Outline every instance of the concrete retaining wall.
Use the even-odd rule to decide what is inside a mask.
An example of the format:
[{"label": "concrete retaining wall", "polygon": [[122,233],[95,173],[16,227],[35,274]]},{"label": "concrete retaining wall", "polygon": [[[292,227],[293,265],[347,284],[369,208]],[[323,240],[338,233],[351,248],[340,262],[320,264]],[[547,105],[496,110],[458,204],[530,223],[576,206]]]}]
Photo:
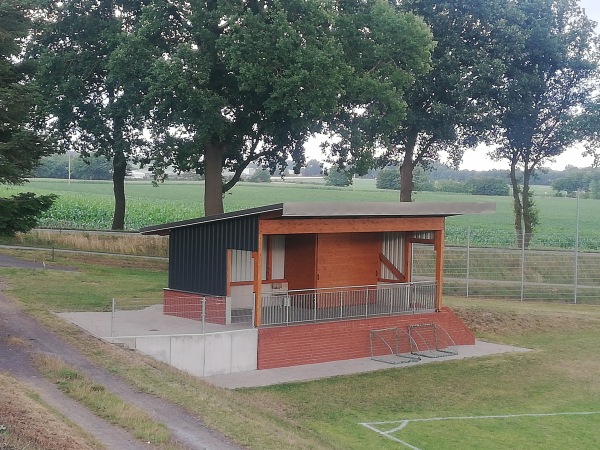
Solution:
[{"label": "concrete retaining wall", "polygon": [[131,348],[196,376],[208,376],[253,370],[257,368],[258,331],[254,329],[250,329],[195,335],[155,336],[134,337],[123,339],[123,343]]}]

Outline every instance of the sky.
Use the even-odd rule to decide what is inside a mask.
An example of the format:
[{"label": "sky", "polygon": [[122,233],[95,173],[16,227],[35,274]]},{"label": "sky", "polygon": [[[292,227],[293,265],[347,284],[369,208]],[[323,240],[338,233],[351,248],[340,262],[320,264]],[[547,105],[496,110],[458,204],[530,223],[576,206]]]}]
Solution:
[{"label": "sky", "polygon": [[[469,150],[465,153],[460,169],[473,170],[507,169],[507,161],[494,162],[487,155],[487,149],[482,146],[474,150]],[[583,150],[581,147],[568,148],[563,154],[555,158],[555,162],[545,165],[555,170],[562,170],[568,165],[579,167],[588,167],[593,163],[593,158],[589,157],[583,157],[581,154]],[[585,10],[588,17],[600,24],[600,0],[580,0],[579,3]],[[310,139],[305,147],[307,160],[314,159],[322,160],[323,156],[319,148],[319,138]],[[600,34],[600,26],[596,26],[596,30]]]}]

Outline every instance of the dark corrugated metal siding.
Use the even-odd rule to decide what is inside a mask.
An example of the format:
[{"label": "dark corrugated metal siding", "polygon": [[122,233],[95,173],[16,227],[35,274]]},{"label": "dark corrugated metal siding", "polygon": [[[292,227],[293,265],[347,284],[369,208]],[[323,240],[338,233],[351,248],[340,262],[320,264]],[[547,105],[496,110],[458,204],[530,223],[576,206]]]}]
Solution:
[{"label": "dark corrugated metal siding", "polygon": [[257,251],[258,235],[258,216],[250,216],[215,222],[210,222],[171,230],[170,238],[169,277],[169,288],[191,292],[216,295],[226,295],[227,267],[227,249],[233,249],[251,251]]}]

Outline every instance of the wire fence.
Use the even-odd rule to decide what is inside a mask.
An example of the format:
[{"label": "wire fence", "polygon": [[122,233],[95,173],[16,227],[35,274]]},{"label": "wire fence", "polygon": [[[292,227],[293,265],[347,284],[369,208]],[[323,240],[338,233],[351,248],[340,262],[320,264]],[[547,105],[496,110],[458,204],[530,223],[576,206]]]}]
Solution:
[{"label": "wire fence", "polygon": [[226,297],[200,296],[171,297],[162,300],[146,299],[113,299],[111,311],[106,313],[96,313],[94,320],[98,322],[106,322],[103,328],[109,330],[106,335],[110,337],[125,337],[155,335],[187,335],[212,333],[237,329],[244,329],[252,326],[252,314],[233,314],[228,321],[226,314]]},{"label": "wire fence", "polygon": [[[523,236],[520,243],[513,238],[512,245],[504,248],[500,245],[489,247],[483,247],[468,230],[466,236],[466,246],[447,245],[444,252],[444,269],[443,292],[447,295],[474,297],[500,298],[518,300],[555,301],[573,303],[600,304],[600,252],[588,250],[600,245],[600,235],[596,240],[589,238],[583,246],[576,238],[569,249],[562,249],[563,243],[559,238],[553,239],[551,235],[535,236]],[[415,245],[413,252],[413,274],[415,279],[432,277],[435,272],[435,255],[432,250],[431,246]],[[531,244],[527,247],[524,242],[534,242],[533,237],[555,245],[544,248]]]}]

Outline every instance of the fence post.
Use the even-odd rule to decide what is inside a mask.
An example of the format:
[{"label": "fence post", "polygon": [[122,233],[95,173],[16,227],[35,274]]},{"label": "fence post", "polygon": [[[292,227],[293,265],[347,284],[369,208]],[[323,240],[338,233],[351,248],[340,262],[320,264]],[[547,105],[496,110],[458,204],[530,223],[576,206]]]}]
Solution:
[{"label": "fence post", "polygon": [[574,304],[577,304],[578,284],[578,258],[579,236],[579,218],[580,210],[579,193],[578,189],[576,195],[577,196],[576,217],[576,229],[575,244],[574,267]]},{"label": "fence post", "polygon": [[114,326],[115,306],[115,300],[116,299],[112,298],[111,312],[110,331],[110,336],[113,337],[114,337]]},{"label": "fence post", "polygon": [[[256,328],[255,316],[256,300],[256,293],[253,293],[253,298],[252,317],[252,324],[253,328]],[[261,306],[262,308],[262,305]]]},{"label": "fence post", "polygon": [[525,232],[522,231],[521,254],[521,282],[520,297],[520,301],[523,301],[524,297],[524,293],[525,273]]},{"label": "fence post", "polygon": [[205,332],[205,326],[206,308],[206,298],[204,295],[202,298],[202,334],[206,333]]},{"label": "fence post", "polygon": [[467,229],[467,257],[466,266],[467,264],[466,271],[466,296],[468,299],[469,295],[469,291],[470,269],[470,256],[471,228],[470,225]]}]

